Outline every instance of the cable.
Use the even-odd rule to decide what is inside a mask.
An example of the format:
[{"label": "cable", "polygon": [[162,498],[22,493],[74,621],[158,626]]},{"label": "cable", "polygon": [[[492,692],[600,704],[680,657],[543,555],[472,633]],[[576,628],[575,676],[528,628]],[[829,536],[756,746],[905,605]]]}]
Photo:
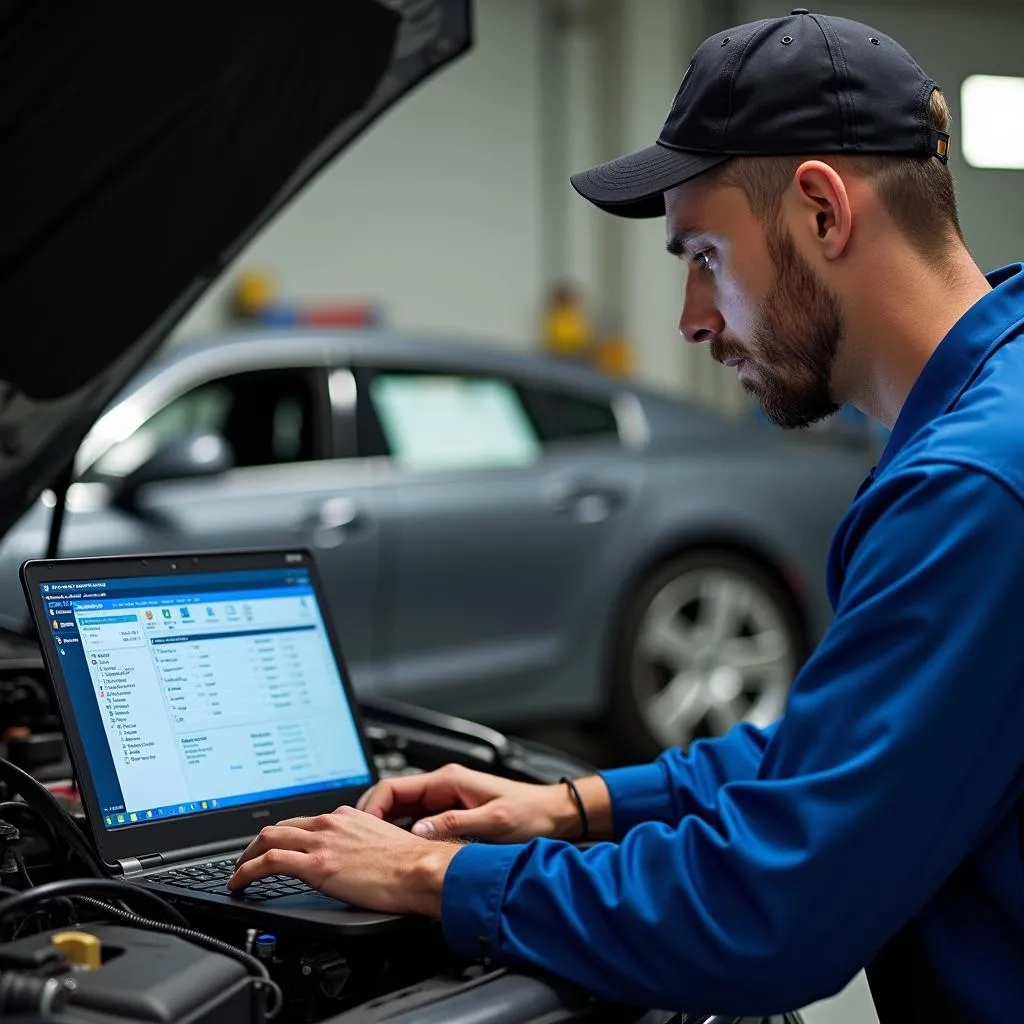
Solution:
[{"label": "cable", "polygon": [[89,897],[78,896],[73,898],[89,906],[108,914],[113,918],[135,926],[178,936],[212,951],[231,957],[246,966],[252,976],[274,994],[274,1006],[266,1010],[268,1019],[275,1017],[283,1006],[283,994],[279,986],[270,976],[265,966],[258,958],[223,941],[192,929],[150,920],[128,911],[124,911]]},{"label": "cable", "polygon": [[39,919],[40,924],[47,925],[50,921],[49,916],[45,910],[30,911],[18,924],[11,935],[11,941],[17,940],[28,928],[31,922],[35,919]]},{"label": "cable", "polygon": [[[28,891],[35,887],[28,872],[23,855],[16,851],[14,857],[18,870],[18,874],[23,883],[23,890],[8,890],[12,895],[20,891]],[[62,896],[55,896],[49,902],[62,906],[67,914],[69,925],[74,926],[77,922],[77,915],[74,905],[68,897]],[[22,931],[24,926],[33,914],[29,914],[19,925],[15,932],[15,937]],[[52,919],[48,911],[40,911],[46,914]]]},{"label": "cable", "polygon": [[101,880],[109,874],[89,845],[69,814],[49,791],[27,773],[7,760],[0,758],[0,780],[22,796],[25,802],[51,823],[83,861],[92,874]]},{"label": "cable", "polygon": [[[43,828],[46,832],[46,837],[50,843],[52,855],[59,855],[60,849],[56,832],[51,822],[35,808],[22,801],[10,800],[0,802],[0,819],[10,819],[10,815],[22,816],[30,820],[32,824]],[[18,823],[12,821],[12,825]]]},{"label": "cable", "polygon": [[112,879],[85,878],[50,882],[0,900],[0,920],[15,912],[22,912],[38,903],[62,896],[78,896],[84,891],[128,898],[137,898],[158,909],[163,914],[172,918],[179,927],[187,927],[187,922],[177,909],[157,895],[130,883]]},{"label": "cable", "polygon": [[[121,920],[136,926],[176,935],[203,947],[231,957],[243,963],[262,985],[275,994],[275,1003],[272,1011],[267,1011],[268,1018],[277,1014],[283,1002],[283,995],[263,964],[256,958],[226,943],[189,928],[187,922],[178,911],[160,897],[132,884],[110,879],[76,879],[48,883],[27,891],[23,891],[0,900],[0,920],[15,912],[23,911],[41,902],[68,895],[98,909],[117,920]],[[82,895],[82,889],[103,893],[139,897],[175,918],[177,923],[155,921]]]},{"label": "cable", "polygon": [[[15,851],[13,855],[17,869],[17,873],[23,884],[22,889],[14,889],[4,886],[0,888],[0,894],[7,895],[16,895],[32,888],[33,884],[24,861],[24,857],[19,851]],[[14,930],[11,939],[16,939],[24,932],[33,918],[42,914],[48,922],[52,922],[52,917],[48,910],[33,911],[25,915]],[[74,906],[68,898],[61,896],[53,897],[52,902],[61,904],[68,916],[69,923],[72,925],[78,921]]]},{"label": "cable", "polygon": [[15,862],[18,870],[18,874],[24,884],[25,890],[33,888],[33,884],[26,867],[23,856],[20,852],[15,852],[14,855]]},{"label": "cable", "polygon": [[[258,959],[228,944],[188,928],[186,919],[175,908],[155,894],[126,882],[109,878],[106,869],[89,846],[71,817],[50,792],[24,771],[0,757],[0,781],[22,796],[27,806],[52,828],[54,840],[58,831],[96,877],[56,881],[0,898],[0,919],[43,902],[68,895],[96,906],[112,917],[142,927],[177,935],[196,944],[234,958],[248,967],[258,986],[273,994],[274,1002],[266,1011],[268,1019],[275,1017],[283,1007],[283,992]],[[82,889],[115,896],[137,897],[175,920],[175,924],[146,919],[128,910],[106,904],[81,894]],[[0,893],[8,891],[0,887]]]}]

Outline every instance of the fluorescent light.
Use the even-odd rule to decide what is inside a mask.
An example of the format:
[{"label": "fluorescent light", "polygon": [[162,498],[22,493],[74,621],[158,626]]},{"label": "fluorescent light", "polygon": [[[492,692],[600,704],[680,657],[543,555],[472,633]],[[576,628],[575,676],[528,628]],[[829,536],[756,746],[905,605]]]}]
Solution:
[{"label": "fluorescent light", "polygon": [[973,75],[966,78],[961,87],[962,151],[967,164],[982,168],[1024,169],[1024,77]]}]

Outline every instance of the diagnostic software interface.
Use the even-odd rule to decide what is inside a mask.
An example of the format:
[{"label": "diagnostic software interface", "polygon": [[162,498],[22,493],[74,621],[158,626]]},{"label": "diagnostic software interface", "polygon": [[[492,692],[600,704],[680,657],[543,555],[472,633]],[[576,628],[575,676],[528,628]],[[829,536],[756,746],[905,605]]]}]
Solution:
[{"label": "diagnostic software interface", "polygon": [[270,569],[40,584],[41,596],[107,829],[365,783],[371,780],[363,748],[307,569]]}]

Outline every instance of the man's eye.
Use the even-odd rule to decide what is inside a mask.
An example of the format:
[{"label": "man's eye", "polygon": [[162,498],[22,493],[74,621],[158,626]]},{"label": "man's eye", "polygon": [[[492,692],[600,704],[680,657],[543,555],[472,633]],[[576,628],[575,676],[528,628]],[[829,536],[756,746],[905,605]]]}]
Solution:
[{"label": "man's eye", "polygon": [[694,264],[698,266],[702,271],[708,272],[712,272],[711,259],[712,250],[707,249],[699,252],[694,255],[693,260]]}]

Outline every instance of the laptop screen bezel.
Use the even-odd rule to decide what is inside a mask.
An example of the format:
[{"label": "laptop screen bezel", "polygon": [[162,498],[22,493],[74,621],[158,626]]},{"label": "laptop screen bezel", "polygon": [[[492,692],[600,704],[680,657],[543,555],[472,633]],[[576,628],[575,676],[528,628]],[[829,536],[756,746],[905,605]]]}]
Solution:
[{"label": "laptop screen bezel", "polygon": [[[379,780],[361,715],[313,557],[307,549],[235,551],[41,560],[29,560],[22,565],[20,574],[39,639],[44,662],[53,685],[88,824],[102,860],[111,866],[128,858],[138,858],[201,846],[216,847],[247,840],[263,827],[283,819],[327,813],[344,804],[353,804],[364,790]],[[108,830],[104,828],[98,796],[68,687],[48,626],[49,618],[40,589],[42,584],[79,581],[178,575],[184,578],[198,574],[274,568],[292,569],[300,567],[308,571],[367,765],[369,782],[355,786],[336,788],[239,807],[210,810],[162,821],[149,820]]]}]

